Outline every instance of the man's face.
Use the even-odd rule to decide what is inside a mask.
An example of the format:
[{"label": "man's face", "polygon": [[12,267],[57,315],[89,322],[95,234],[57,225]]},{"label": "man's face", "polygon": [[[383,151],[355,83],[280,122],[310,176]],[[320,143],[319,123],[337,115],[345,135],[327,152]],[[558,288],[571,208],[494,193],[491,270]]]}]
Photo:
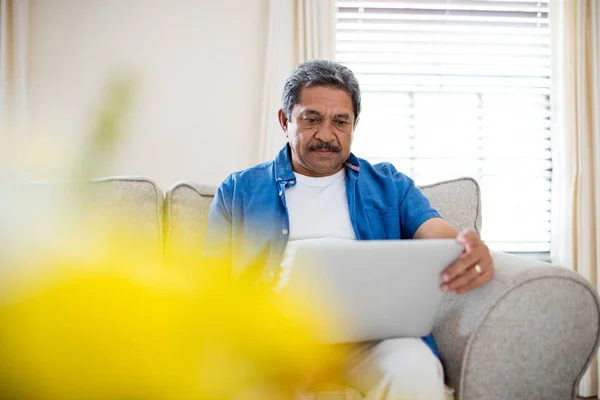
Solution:
[{"label": "man's face", "polygon": [[341,170],[350,152],[355,123],[351,97],[345,90],[324,86],[301,88],[299,103],[293,107],[290,120],[286,117],[283,110],[279,110],[279,121],[288,139],[291,150],[293,170],[303,175],[317,177],[331,175]]}]

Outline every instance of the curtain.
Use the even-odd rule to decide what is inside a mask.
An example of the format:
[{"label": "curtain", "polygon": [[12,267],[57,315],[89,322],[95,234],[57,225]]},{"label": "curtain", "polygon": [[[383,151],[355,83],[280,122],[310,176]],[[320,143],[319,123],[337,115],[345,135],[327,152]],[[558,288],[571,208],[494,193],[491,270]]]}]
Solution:
[{"label": "curtain", "polygon": [[280,97],[286,78],[297,64],[312,59],[335,59],[335,0],[270,0],[267,44],[263,90],[262,109],[258,155],[258,163],[272,159],[284,144],[286,139],[278,123],[277,114],[280,107]]},{"label": "curtain", "polygon": [[23,136],[26,131],[27,117],[27,94],[26,90],[27,76],[27,50],[28,34],[29,4],[28,0],[0,0],[0,137],[10,135],[7,139],[11,139],[15,135]]},{"label": "curtain", "polygon": [[[555,262],[571,267],[599,288],[600,256],[600,26],[600,2],[596,0],[566,0],[555,2],[553,12],[555,21],[553,37],[555,83],[554,110],[555,135],[554,139],[553,220],[553,258]],[[597,355],[580,383],[580,396],[597,396],[599,379]]]}]

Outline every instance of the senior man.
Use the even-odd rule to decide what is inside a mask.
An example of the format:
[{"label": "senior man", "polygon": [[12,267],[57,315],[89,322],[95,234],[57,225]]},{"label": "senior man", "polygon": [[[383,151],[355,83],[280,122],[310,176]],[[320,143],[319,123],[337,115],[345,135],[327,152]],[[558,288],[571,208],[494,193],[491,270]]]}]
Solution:
[{"label": "senior man", "polygon": [[[362,107],[358,80],[348,68],[332,61],[311,60],[296,67],[285,83],[278,118],[288,142],[274,160],[231,175],[220,185],[214,199],[209,216],[205,253],[209,257],[228,258],[234,278],[249,277],[268,283],[276,279],[285,250],[290,242],[308,239],[331,238],[358,240],[456,238],[466,247],[463,255],[442,274],[442,290],[460,294],[489,282],[493,276],[493,263],[487,247],[472,230],[460,233],[442,218],[410,178],[398,171],[389,163],[371,164],[349,152]],[[367,400],[420,399],[432,400],[444,398],[443,372],[432,335],[425,338],[400,338],[365,344],[350,357],[346,375],[347,383],[362,392]],[[254,267],[257,259],[263,260],[258,271]]]}]

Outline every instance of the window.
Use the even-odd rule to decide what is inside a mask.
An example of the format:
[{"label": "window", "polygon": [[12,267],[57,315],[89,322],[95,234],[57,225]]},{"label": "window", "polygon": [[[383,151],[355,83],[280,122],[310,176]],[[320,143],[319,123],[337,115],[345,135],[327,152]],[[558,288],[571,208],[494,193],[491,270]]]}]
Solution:
[{"label": "window", "polygon": [[491,248],[502,251],[548,255],[550,250],[551,173],[552,169],[550,131],[550,37],[548,15],[548,0],[533,1],[519,0],[395,0],[337,1],[336,52],[338,61],[352,69],[360,82],[363,96],[363,111],[356,133],[352,152],[372,162],[389,161],[420,184],[465,176],[477,178],[482,190],[483,222],[482,237]]}]

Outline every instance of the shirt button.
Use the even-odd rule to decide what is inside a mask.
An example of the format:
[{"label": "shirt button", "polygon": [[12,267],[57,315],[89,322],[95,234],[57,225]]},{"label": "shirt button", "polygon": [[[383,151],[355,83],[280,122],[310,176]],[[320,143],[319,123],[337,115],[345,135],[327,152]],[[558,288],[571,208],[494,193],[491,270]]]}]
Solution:
[{"label": "shirt button", "polygon": [[288,230],[286,229],[284,229],[280,232],[284,235],[287,235],[288,234]]},{"label": "shirt button", "polygon": [[282,179],[280,176],[278,179],[277,177],[277,181],[281,181]]},{"label": "shirt button", "polygon": [[279,194],[279,196],[282,196],[283,192],[284,191],[280,191]]},{"label": "shirt button", "polygon": [[289,184],[293,184],[292,185],[296,182],[293,180],[289,182],[291,183]]}]

